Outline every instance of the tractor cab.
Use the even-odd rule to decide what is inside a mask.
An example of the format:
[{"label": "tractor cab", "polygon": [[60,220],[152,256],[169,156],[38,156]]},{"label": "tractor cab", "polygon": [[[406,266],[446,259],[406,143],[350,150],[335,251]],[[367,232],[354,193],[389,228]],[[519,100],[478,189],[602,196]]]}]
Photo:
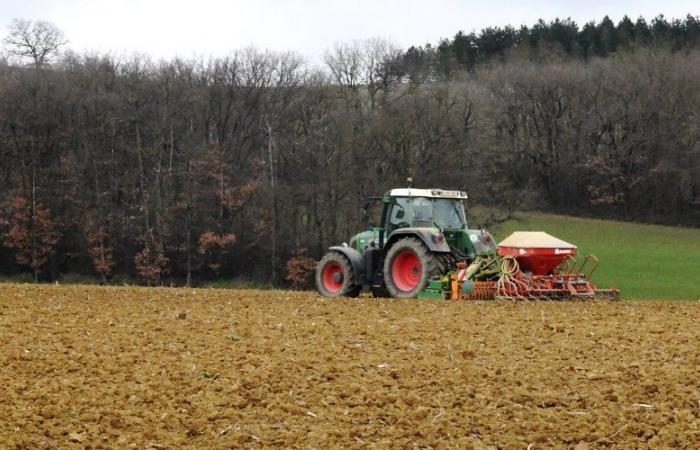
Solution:
[{"label": "tractor cab", "polygon": [[[388,231],[404,227],[423,227],[443,229],[455,229],[460,230],[466,227],[466,223],[463,200],[466,199],[466,194],[456,191],[455,197],[438,197],[433,194],[441,195],[444,191],[419,190],[428,192],[432,195],[427,195],[423,192],[418,192],[418,196],[411,195],[410,189],[397,189],[390,192],[389,198],[390,208],[387,208],[387,216],[385,220],[385,226]],[[408,191],[406,193],[397,191]]]},{"label": "tractor cab", "polygon": [[379,225],[355,235],[350,239],[350,246],[362,253],[369,249],[375,248],[388,250],[385,245],[394,241],[393,237],[414,233],[430,239],[430,243],[445,242],[449,250],[464,254],[468,258],[473,258],[478,255],[493,253],[496,251],[496,243],[485,230],[469,229],[465,212],[466,193],[452,190],[400,188],[389,191],[385,195],[373,200],[381,200],[383,204]]},{"label": "tractor cab", "polygon": [[463,235],[468,230],[464,204],[467,198],[466,193],[459,191],[448,191],[436,189],[395,189],[387,193],[385,198],[388,203],[383,228],[387,236],[398,229],[407,228],[430,229],[439,232],[450,246],[459,249],[465,246],[469,247],[468,242],[461,242]]}]

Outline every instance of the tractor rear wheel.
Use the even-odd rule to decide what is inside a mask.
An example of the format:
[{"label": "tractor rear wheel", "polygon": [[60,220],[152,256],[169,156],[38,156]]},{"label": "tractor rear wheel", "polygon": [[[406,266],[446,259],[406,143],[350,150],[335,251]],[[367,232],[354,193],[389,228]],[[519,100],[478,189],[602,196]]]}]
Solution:
[{"label": "tractor rear wheel", "polygon": [[357,282],[357,278],[349,261],[345,256],[338,252],[328,252],[321,260],[317,266],[315,279],[318,292],[325,297],[358,297],[361,287]]},{"label": "tractor rear wheel", "polygon": [[386,287],[392,297],[407,298],[415,298],[419,291],[423,290],[431,278],[442,275],[444,268],[444,262],[441,255],[430,252],[418,238],[408,237],[396,242],[387,252],[383,269],[383,273]]}]

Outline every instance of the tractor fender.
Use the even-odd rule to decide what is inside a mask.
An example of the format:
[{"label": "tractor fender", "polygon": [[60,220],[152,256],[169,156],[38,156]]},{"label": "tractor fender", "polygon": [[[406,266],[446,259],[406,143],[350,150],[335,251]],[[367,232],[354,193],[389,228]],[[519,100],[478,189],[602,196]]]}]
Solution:
[{"label": "tractor fender", "polygon": [[441,234],[437,229],[427,228],[399,228],[391,233],[388,237],[383,250],[385,252],[398,240],[407,236],[414,236],[420,239],[431,252],[448,253],[452,252],[444,237],[440,240],[438,238]]},{"label": "tractor fender", "polygon": [[362,284],[364,284],[365,276],[365,262],[363,254],[357,250],[351,247],[345,246],[334,246],[329,248],[330,251],[335,251],[340,253],[347,257],[351,264],[356,277],[356,280]]}]

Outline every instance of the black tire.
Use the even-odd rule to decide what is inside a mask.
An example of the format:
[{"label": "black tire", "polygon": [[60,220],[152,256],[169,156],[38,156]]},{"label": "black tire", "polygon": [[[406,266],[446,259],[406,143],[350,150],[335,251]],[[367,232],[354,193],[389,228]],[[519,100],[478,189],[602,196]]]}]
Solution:
[{"label": "black tire", "polygon": [[328,252],[317,265],[315,279],[318,292],[325,297],[356,297],[360,294],[361,287],[357,282],[352,266],[347,258],[339,252]]},{"label": "black tire", "polygon": [[391,295],[385,286],[372,286],[371,289],[372,294],[374,298],[389,298],[392,296]]},{"label": "black tire", "polygon": [[418,292],[424,289],[431,278],[441,276],[445,269],[445,259],[443,255],[430,252],[418,238],[412,237],[406,237],[396,242],[388,251],[384,261],[383,274],[387,290],[392,297],[405,298],[413,298],[417,296]]}]

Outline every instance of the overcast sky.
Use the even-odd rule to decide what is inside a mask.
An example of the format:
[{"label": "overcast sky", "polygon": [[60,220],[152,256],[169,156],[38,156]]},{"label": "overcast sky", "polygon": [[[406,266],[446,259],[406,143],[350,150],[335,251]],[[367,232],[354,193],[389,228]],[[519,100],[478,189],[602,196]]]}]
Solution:
[{"label": "overcast sky", "polygon": [[0,0],[0,35],[4,35],[8,24],[14,17],[48,20],[64,31],[74,50],[112,51],[118,54],[136,52],[148,54],[156,58],[187,57],[195,55],[223,55],[231,50],[252,45],[262,49],[291,50],[317,61],[322,52],[337,42],[346,42],[373,37],[387,38],[404,48],[414,44],[435,43],[442,37],[451,37],[459,30],[470,31],[496,25],[531,25],[539,18],[549,19],[570,17],[580,24],[608,15],[616,21],[626,14],[635,19],[640,15],[649,20],[659,14],[672,18],[683,18],[687,14],[700,15],[700,0],[608,0],[552,0],[518,1],[491,0],[485,1],[431,0],[188,0]]}]

